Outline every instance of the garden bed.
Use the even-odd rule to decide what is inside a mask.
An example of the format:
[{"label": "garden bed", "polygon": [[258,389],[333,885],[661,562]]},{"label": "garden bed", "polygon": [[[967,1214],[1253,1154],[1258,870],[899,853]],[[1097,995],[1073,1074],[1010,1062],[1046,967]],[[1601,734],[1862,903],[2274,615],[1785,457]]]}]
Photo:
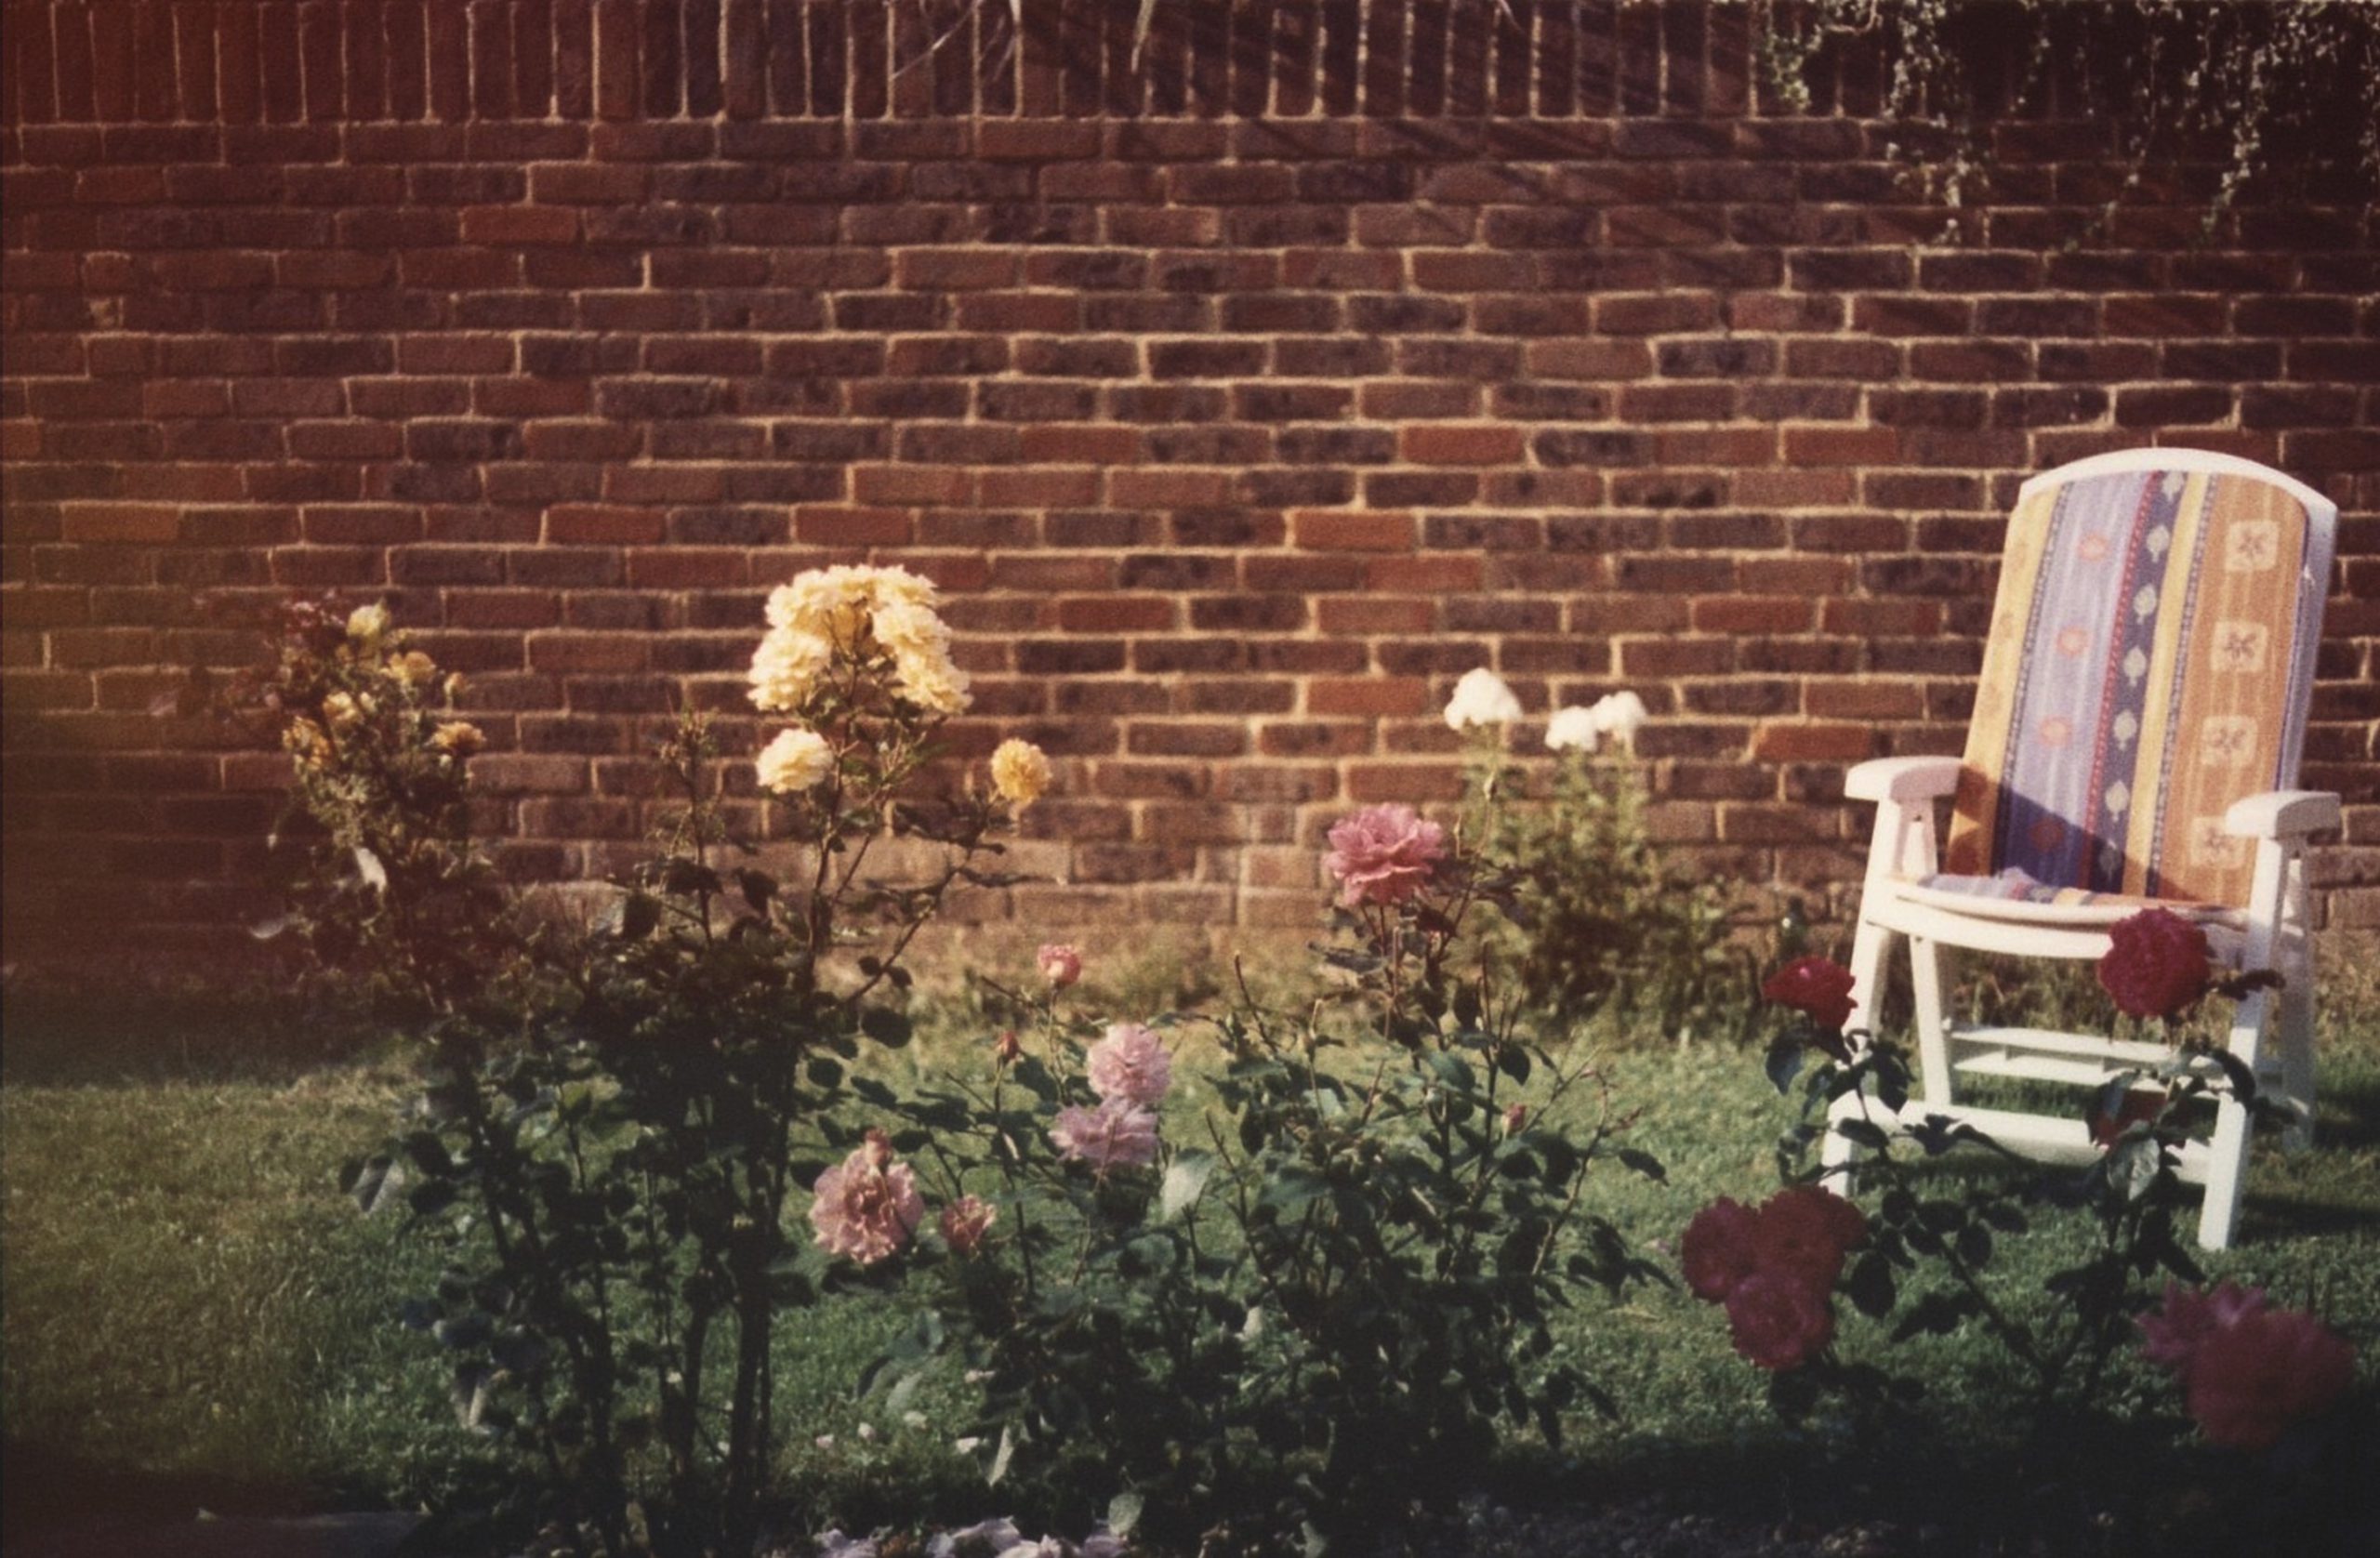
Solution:
[{"label": "garden bed", "polygon": [[[484,1446],[456,1427],[436,1348],[394,1323],[397,1300],[434,1277],[435,1253],[403,1235],[401,1218],[361,1218],[335,1182],[338,1163],[383,1136],[405,1089],[400,1063],[258,1059],[218,1033],[187,1048],[153,1030],[120,1046],[49,1043],[12,1013],[6,1111],[6,1393],[11,1471],[11,1529],[129,1514],[178,1520],[202,1506],[224,1515],[416,1506],[450,1499],[487,1473]],[[1899,1357],[1932,1380],[1942,1440],[1895,1465],[1848,1464],[1824,1433],[1789,1433],[1767,1411],[1761,1377],[1733,1354],[1720,1315],[1679,1292],[1646,1287],[1615,1309],[1574,1310],[1565,1339],[1624,1407],[1619,1421],[1580,1415],[1564,1461],[1527,1452],[1510,1459],[1506,1485],[1414,1517],[1408,1536],[1416,1552],[1719,1554],[2073,1551],[2229,1552],[2243,1472],[2223,1452],[2186,1449],[2143,1463],[2122,1444],[2062,1466],[2030,1465],[1992,1422],[2007,1383],[1990,1343],[1973,1329],[1909,1343]],[[2207,1267],[2320,1309],[2369,1359],[2380,1347],[2380,1004],[2342,968],[2325,1021],[2321,1150],[2298,1159],[2259,1152],[2241,1244]],[[777,1344],[790,1485],[808,1490],[796,1518],[814,1530],[972,1520],[1002,1505],[932,1425],[906,1424],[853,1390],[858,1371],[904,1318],[859,1299],[812,1311],[812,1323]],[[1637,1248],[1661,1258],[1696,1208],[1720,1195],[1756,1199],[1775,1183],[1768,1145],[1791,1116],[1747,1050],[1622,1041],[1608,1059],[1615,1088],[1645,1109],[1633,1140],[1668,1165],[1666,1183],[1611,1175],[1606,1208]],[[2083,1232],[2055,1219],[1996,1274],[2011,1293],[2030,1289]],[[966,1062],[973,1036],[956,1013],[904,1057],[919,1075]],[[2149,1370],[2128,1368],[2117,1384],[2170,1442],[2179,1412]],[[1961,1442],[1973,1460],[2034,1480],[1919,1483]],[[1847,1345],[1876,1349],[1873,1323],[1846,1320]],[[1962,1158],[1949,1175],[1989,1175],[1984,1163]]]}]

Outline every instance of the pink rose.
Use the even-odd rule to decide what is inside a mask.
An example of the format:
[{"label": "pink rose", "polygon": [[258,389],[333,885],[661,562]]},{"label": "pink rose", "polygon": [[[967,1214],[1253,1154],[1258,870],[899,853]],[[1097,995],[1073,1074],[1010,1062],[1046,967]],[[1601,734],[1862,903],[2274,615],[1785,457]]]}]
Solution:
[{"label": "pink rose", "polygon": [[1505,1134],[1516,1135],[1526,1129],[1529,1114],[1528,1107],[1525,1103],[1515,1102],[1507,1106],[1503,1114],[1502,1122]]},{"label": "pink rose", "polygon": [[1074,1105],[1060,1111],[1049,1135],[1064,1158],[1090,1164],[1101,1176],[1118,1167],[1142,1167],[1154,1163],[1157,1148],[1157,1120],[1153,1112],[1121,1098],[1111,1098],[1093,1108]]},{"label": "pink rose", "polygon": [[2183,1288],[2178,1282],[2168,1281],[2161,1312],[2140,1316],[2136,1322],[2144,1336],[2143,1353],[2149,1360],[2188,1380],[2193,1359],[2202,1344],[2213,1335],[2265,1310],[2268,1298],[2263,1288],[2244,1287],[2228,1280],[2204,1292]]},{"label": "pink rose", "polygon": [[2199,926],[2161,908],[2149,908],[2111,926],[2109,949],[2097,964],[2097,979],[2123,1013],[2139,1018],[2175,1017],[2204,996],[2212,978],[2206,935]]},{"label": "pink rose", "polygon": [[1735,1351],[1757,1367],[1775,1372],[1796,1367],[1832,1340],[1833,1314],[1827,1299],[1790,1274],[1757,1270],[1735,1287],[1725,1301]]},{"label": "pink rose", "polygon": [[998,1064],[1012,1064],[1022,1057],[1022,1047],[1019,1036],[1012,1029],[1004,1029],[998,1035],[995,1043],[995,1058]]},{"label": "pink rose", "polygon": [[1697,1298],[1712,1302],[1723,1302],[1737,1286],[1752,1274],[1754,1268],[1752,1236],[1756,1214],[1732,1198],[1723,1197],[1702,1209],[1687,1225],[1681,1242],[1681,1262],[1687,1286]]},{"label": "pink rose", "polygon": [[939,1215],[939,1228],[945,1243],[954,1253],[962,1257],[972,1256],[997,1218],[997,1208],[978,1197],[968,1194],[946,1205]]},{"label": "pink rose", "polygon": [[890,1143],[880,1131],[870,1130],[865,1142],[840,1164],[824,1170],[815,1183],[810,1215],[819,1246],[832,1254],[844,1256],[866,1267],[890,1256],[906,1243],[923,1216],[923,1205],[910,1168],[893,1160]]},{"label": "pink rose", "polygon": [[1803,957],[1780,970],[1762,984],[1763,998],[1805,1012],[1818,1026],[1840,1032],[1850,1018],[1853,1009],[1851,993],[1855,980],[1850,971],[1824,957]]},{"label": "pink rose", "polygon": [[1155,1107],[1170,1089],[1171,1061],[1160,1038],[1151,1030],[1135,1023],[1112,1024],[1086,1054],[1090,1084],[1102,1099]]},{"label": "pink rose", "polygon": [[1446,855],[1444,830],[1436,824],[1421,818],[1409,805],[1383,804],[1366,808],[1340,821],[1328,833],[1331,850],[1324,864],[1342,887],[1342,903],[1349,908],[1368,903],[1395,904],[1413,896],[1428,880]]},{"label": "pink rose", "polygon": [[2312,1315],[2302,1312],[2261,1310],[2215,1329],[2198,1345],[2188,1372],[2187,1406],[2190,1414],[2211,1443],[2253,1451],[2270,1447],[2293,1423],[2319,1415],[2346,1391],[2352,1378],[2353,1348]]},{"label": "pink rose", "polygon": [[1077,983],[1082,974],[1082,957],[1078,949],[1071,944],[1044,944],[1038,949],[1037,960],[1039,971],[1047,982],[1055,988],[1065,988]]}]

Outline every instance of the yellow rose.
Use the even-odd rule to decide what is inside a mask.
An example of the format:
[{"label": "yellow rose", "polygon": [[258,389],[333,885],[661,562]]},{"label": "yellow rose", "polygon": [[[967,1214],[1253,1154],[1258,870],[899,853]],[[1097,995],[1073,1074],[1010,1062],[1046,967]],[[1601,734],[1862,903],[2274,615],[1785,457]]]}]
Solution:
[{"label": "yellow rose", "polygon": [[966,677],[942,651],[932,649],[917,651],[896,651],[892,661],[902,697],[921,708],[946,715],[962,712],[970,704]]},{"label": "yellow rose", "polygon": [[430,656],[420,651],[410,651],[399,655],[391,655],[387,664],[388,672],[392,678],[408,686],[418,687],[430,684],[438,674],[435,663]]},{"label": "yellow rose", "polygon": [[431,744],[442,751],[456,757],[468,758],[482,749],[485,743],[484,735],[475,725],[466,721],[448,721],[440,724],[432,734]]},{"label": "yellow rose", "polygon": [[377,602],[356,608],[349,617],[346,629],[348,637],[368,649],[374,648],[391,627],[392,619],[386,606]]},{"label": "yellow rose", "polygon": [[327,738],[322,729],[310,720],[299,718],[293,720],[284,733],[283,745],[301,765],[324,766],[331,761],[334,754]]},{"label": "yellow rose", "polygon": [[1049,787],[1052,768],[1047,756],[1035,744],[1012,738],[1002,743],[994,753],[989,765],[996,792],[1020,812],[1039,798]]},{"label": "yellow rose", "polygon": [[322,707],[324,718],[334,731],[345,732],[352,729],[364,720],[365,711],[351,695],[344,692],[334,692],[324,697]]},{"label": "yellow rose", "polygon": [[780,627],[764,635],[754,654],[749,676],[750,698],[756,708],[783,714],[797,709],[814,689],[830,664],[833,647],[826,639],[798,627]]}]

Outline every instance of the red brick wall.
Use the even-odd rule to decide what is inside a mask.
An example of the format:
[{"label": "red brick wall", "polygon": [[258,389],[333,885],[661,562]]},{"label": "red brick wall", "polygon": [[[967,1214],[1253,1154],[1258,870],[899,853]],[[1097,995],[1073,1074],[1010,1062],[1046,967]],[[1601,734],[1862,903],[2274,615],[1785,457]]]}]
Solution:
[{"label": "red brick wall", "polygon": [[1660,829],[1747,881],[1818,889],[1853,876],[1863,822],[1835,800],[1844,763],[1958,746],[2006,501],[2026,474],[2084,453],[2155,441],[2235,451],[2292,469],[2341,501],[2342,544],[2306,779],[2349,795],[2348,841],[2321,861],[2334,922],[2380,925],[2380,244],[2360,195],[2245,204],[2195,241],[2213,166],[2160,165],[2097,226],[2123,175],[2109,115],[2078,78],[1990,140],[1990,195],[1951,216],[1898,183],[1871,55],[1844,54],[1806,117],[1773,112],[1753,79],[1743,9],[1688,4],[1511,4],[1355,0],[1165,7],[1140,72],[1127,68],[1135,0],[1035,0],[1022,49],[1003,41],[1005,7],[762,0],[7,4],[4,106],[7,857],[12,939],[137,918],[218,929],[252,893],[277,772],[205,725],[149,715],[167,664],[243,650],[204,625],[201,593],[327,587],[379,597],[472,681],[484,811],[524,876],[600,876],[648,822],[647,738],[672,695],[734,711],[766,586],[828,560],[899,561],[944,582],[979,700],[964,746],[1022,731],[1064,759],[1026,862],[1063,881],[1013,905],[1034,923],[1308,924],[1316,898],[1313,839],[1350,802],[1444,797],[1455,772],[1437,706],[1461,671],[1492,663],[1537,712],[1626,685],[1648,700]]}]

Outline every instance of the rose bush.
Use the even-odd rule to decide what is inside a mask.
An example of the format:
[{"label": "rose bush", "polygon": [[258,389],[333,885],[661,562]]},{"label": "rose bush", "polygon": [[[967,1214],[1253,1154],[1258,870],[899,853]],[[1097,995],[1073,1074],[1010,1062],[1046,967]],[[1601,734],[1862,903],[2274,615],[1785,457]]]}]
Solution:
[{"label": "rose bush", "polygon": [[[1015,880],[994,868],[1002,833],[1050,781],[1048,759],[1021,741],[999,749],[986,787],[932,803],[908,795],[944,721],[969,701],[930,582],[898,569],[842,567],[805,573],[773,592],[748,680],[754,706],[783,721],[752,765],[778,840],[774,871],[761,868],[758,843],[729,838],[719,738],[707,720],[683,719],[662,747],[663,767],[682,798],[654,858],[620,877],[615,904],[587,935],[476,933],[469,959],[425,999],[428,1089],[391,1150],[351,1167],[350,1186],[367,1208],[402,1198],[448,1253],[448,1278],[405,1309],[450,1361],[458,1416],[516,1454],[509,1522],[542,1527],[546,1551],[593,1553],[750,1551],[776,1470],[772,1347],[780,1317],[846,1286],[889,1284],[925,1245],[960,1256],[993,1238],[999,1208],[983,1200],[938,1196],[932,1222],[914,1155],[925,1140],[881,1125],[889,1092],[852,1070],[867,1051],[907,1042],[906,950],[954,890]],[[414,692],[369,706],[344,681],[285,705],[290,739],[326,777],[302,797],[362,794],[354,742]],[[940,864],[919,883],[877,881],[867,865],[879,841],[896,833],[929,847]],[[415,691],[436,687],[384,622],[366,622],[379,680]],[[415,717],[421,772],[461,760],[425,711]],[[1130,1130],[1109,1130],[1104,1151],[1129,1155]]]},{"label": "rose bush", "polygon": [[1645,1017],[1664,1035],[1680,1036],[1744,1010],[1744,964],[1727,936],[1731,904],[1722,885],[1666,866],[1649,836],[1645,784],[1633,757],[1637,733],[1649,719],[1646,703],[1633,692],[1613,692],[1591,706],[1561,707],[1548,720],[1543,745],[1554,755],[1550,774],[1532,774],[1510,760],[1509,726],[1522,715],[1517,699],[1484,668],[1464,677],[1448,708],[1448,722],[1465,735],[1463,831],[1477,860],[1513,883],[1512,914],[1488,932],[1542,1019],[1575,1023],[1606,1012],[1623,1021]]},{"label": "rose bush", "polygon": [[[1765,1064],[1780,1092],[1801,1086],[1803,1116],[1778,1145],[1780,1168],[1802,1177],[1829,1104],[1856,1098],[1860,1112],[1833,1124],[1863,1149],[1858,1180],[1873,1205],[1861,1231],[1841,1200],[1801,1183],[1756,1209],[1721,1200],[1689,1224],[1679,1252],[1686,1282],[1699,1299],[1726,1303],[1739,1353],[1772,1373],[1771,1398],[1788,1416],[1805,1416],[1831,1398],[1870,1433],[1917,1432],[1924,1381],[1840,1357],[1824,1296],[1835,1287],[1861,1313],[1891,1324],[1890,1341],[1974,1327],[1994,1344],[2023,1392],[2035,1437],[2104,1433],[2110,1415],[2108,1386],[2126,1340],[2180,1381],[2189,1415],[2212,1444],[2267,1450],[2294,1427],[2323,1417],[2349,1387],[2353,1352],[2311,1314],[2272,1312],[2262,1291],[2228,1282],[2208,1288],[2175,1231],[2183,1194],[2175,1165],[2196,1104],[2234,1096],[2254,1113],[2269,1110],[2250,1070],[2175,1019],[2213,992],[2238,996],[2273,980],[2264,972],[2215,980],[2198,927],[2151,910],[2114,926],[2110,992],[2166,1022],[2175,1048],[2163,1065],[2117,1076],[2086,1102],[2085,1117],[2103,1155],[2081,1172],[2003,1156],[2022,1170],[1945,1188],[1925,1164],[1958,1144],[1994,1145],[1972,1125],[1909,1111],[1909,1061],[1898,1046],[1870,1034],[1856,1045],[1840,1028],[1848,1016],[1849,972],[1823,958],[1802,957],[1764,983],[1769,1000],[1798,1014],[1772,1041]],[[2096,1235],[2090,1248],[2045,1277],[2038,1295],[2013,1290],[1991,1268],[2003,1241],[2031,1233],[2035,1208],[2043,1205],[2086,1209]],[[2162,1307],[2151,1314],[2147,1280],[2169,1274]],[[1871,1094],[1886,1107],[1880,1121],[1866,1111]]]},{"label": "rose bush", "polygon": [[932,1146],[919,1161],[930,1201],[977,1197],[998,1209],[986,1233],[918,1265],[935,1313],[880,1359],[870,1382],[895,1394],[956,1367],[982,1387],[982,1414],[964,1428],[990,1476],[1061,1509],[1123,1496],[1149,1536],[1218,1552],[1263,1552],[1396,1523],[1414,1499],[1479,1476],[1505,1425],[1525,1424],[1558,1442],[1566,1413],[1605,1401],[1555,1343],[1551,1318],[1586,1286],[1615,1292],[1653,1272],[1583,1200],[1592,1168],[1611,1161],[1657,1176],[1659,1164],[1617,1141],[1626,1125],[1580,1047],[1533,1038],[1474,928],[1509,898],[1512,883],[1409,807],[1360,812],[1330,829],[1326,868],[1339,887],[1326,998],[1281,1013],[1249,997],[1197,1029],[1215,1063],[1191,1084],[1221,1103],[1221,1118],[1179,1135],[1157,1111],[1185,1088],[1188,1024],[1099,1022],[1060,1005],[1069,984],[1045,972],[986,1053],[988,1076],[945,1076],[901,1105]]}]

